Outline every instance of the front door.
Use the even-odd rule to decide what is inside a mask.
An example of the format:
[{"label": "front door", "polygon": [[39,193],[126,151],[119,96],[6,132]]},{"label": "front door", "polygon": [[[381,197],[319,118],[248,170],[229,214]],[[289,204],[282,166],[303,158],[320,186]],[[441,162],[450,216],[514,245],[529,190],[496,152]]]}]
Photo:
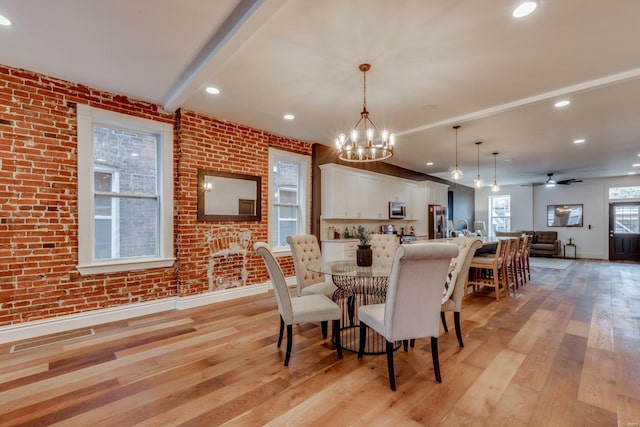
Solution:
[{"label": "front door", "polygon": [[610,203],[609,228],[609,260],[621,260],[640,261],[640,202],[623,202],[619,203]]}]

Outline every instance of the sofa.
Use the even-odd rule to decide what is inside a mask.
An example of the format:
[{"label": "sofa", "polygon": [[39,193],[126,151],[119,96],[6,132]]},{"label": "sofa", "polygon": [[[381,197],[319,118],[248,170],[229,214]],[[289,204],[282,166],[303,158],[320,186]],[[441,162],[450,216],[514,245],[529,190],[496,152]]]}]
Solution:
[{"label": "sofa", "polygon": [[533,236],[530,254],[536,256],[557,256],[561,254],[561,242],[558,238],[556,231],[530,231],[526,230],[520,232],[523,234],[528,234]]}]

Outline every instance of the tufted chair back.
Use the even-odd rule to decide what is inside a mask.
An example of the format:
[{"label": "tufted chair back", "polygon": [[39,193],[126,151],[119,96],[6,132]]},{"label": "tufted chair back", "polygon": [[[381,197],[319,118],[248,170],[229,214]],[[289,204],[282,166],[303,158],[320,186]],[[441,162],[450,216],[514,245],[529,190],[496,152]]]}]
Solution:
[{"label": "tufted chair back", "polygon": [[290,246],[297,280],[297,291],[298,295],[302,295],[302,290],[306,287],[321,282],[325,281],[324,275],[319,273],[313,272],[308,269],[308,264],[316,262],[322,262],[322,257],[320,247],[316,236],[311,234],[306,235],[295,235],[287,237],[287,242]]},{"label": "tufted chair back", "polygon": [[463,297],[466,290],[466,282],[469,272],[471,262],[478,248],[482,247],[483,244],[481,239],[477,237],[462,237],[450,240],[457,245],[459,249],[459,254],[454,260],[455,266],[448,279],[447,285],[442,300],[442,311],[460,311]]},{"label": "tufted chair back", "polygon": [[393,234],[371,234],[371,246],[373,254],[373,262],[377,263],[392,264],[396,250],[399,245],[399,240],[397,235]]}]

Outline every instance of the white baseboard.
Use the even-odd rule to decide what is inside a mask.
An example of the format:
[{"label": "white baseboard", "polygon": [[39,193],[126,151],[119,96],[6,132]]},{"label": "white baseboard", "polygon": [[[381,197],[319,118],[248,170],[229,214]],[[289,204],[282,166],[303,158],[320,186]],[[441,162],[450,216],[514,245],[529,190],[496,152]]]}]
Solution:
[{"label": "white baseboard", "polygon": [[[184,297],[174,297],[140,303],[131,304],[52,318],[28,322],[0,327],[0,344],[23,340],[97,325],[171,310],[191,308],[263,293],[272,289],[271,281],[265,283],[243,287],[229,289]],[[295,277],[287,277],[288,286],[295,284]]]}]

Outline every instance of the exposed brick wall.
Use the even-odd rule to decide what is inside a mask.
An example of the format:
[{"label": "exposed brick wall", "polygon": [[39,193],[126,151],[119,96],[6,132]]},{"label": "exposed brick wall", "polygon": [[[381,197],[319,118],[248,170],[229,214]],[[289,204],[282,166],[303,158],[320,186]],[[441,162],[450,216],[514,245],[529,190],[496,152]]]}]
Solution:
[{"label": "exposed brick wall", "polygon": [[77,157],[76,104],[80,103],[173,124],[173,115],[152,104],[130,100],[124,96],[112,94],[15,68],[0,66],[0,234],[0,325],[11,324],[176,295],[175,271],[171,268],[129,273],[81,277],[76,272],[78,240],[77,231]]},{"label": "exposed brick wall", "polygon": [[[23,70],[0,65],[0,326],[169,297],[178,294],[178,280],[183,283],[182,295],[204,292],[206,285],[206,268],[203,264],[202,233],[219,228],[249,225],[255,240],[267,240],[267,146],[311,155],[311,144],[274,136],[262,131],[220,121],[193,113],[184,113],[179,120],[159,106]],[[77,216],[77,127],[75,107],[79,103],[172,124],[176,128],[174,146],[174,179],[178,210],[174,222],[176,250],[178,261],[174,267],[124,273],[81,276],[76,272],[78,253]],[[262,221],[258,223],[205,223],[196,221],[196,172],[199,167],[259,175],[263,177],[262,200]],[[253,253],[249,260],[249,284],[264,282],[268,278],[265,270]],[[290,257],[280,260],[286,275],[294,274]]]},{"label": "exposed brick wall", "polygon": [[[267,241],[268,225],[267,213],[268,207],[268,148],[271,147],[311,156],[312,144],[273,135],[267,132],[245,126],[219,120],[190,111],[182,111],[178,116],[179,141],[178,188],[176,193],[180,214],[178,220],[179,236],[177,244],[180,267],[178,273],[181,295],[197,294],[208,290],[207,273],[209,250],[205,242],[206,232],[224,232],[228,230],[249,230],[252,235],[249,254],[246,267],[249,273],[247,284],[261,283],[269,279],[262,260],[254,254],[252,248],[254,241]],[[197,169],[203,169],[244,174],[262,177],[262,221],[226,221],[202,222],[197,220]],[[283,257],[278,260],[286,276],[295,275],[291,257]]]}]

